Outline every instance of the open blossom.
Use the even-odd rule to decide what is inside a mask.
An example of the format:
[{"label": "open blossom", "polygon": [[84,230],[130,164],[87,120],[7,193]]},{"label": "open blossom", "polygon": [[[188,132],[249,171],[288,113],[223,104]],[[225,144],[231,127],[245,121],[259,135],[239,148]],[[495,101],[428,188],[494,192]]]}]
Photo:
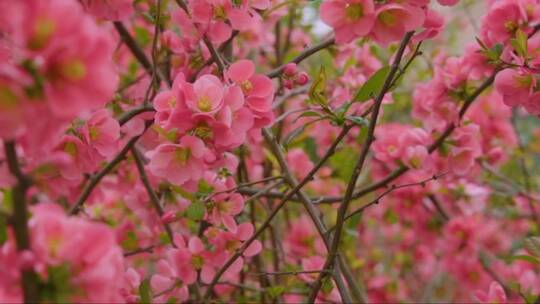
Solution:
[{"label": "open blossom", "polygon": [[90,146],[96,149],[102,156],[107,157],[116,152],[120,135],[120,127],[118,121],[112,117],[109,111],[105,110],[99,110],[92,115],[83,127],[82,131],[85,142]]},{"label": "open blossom", "polygon": [[180,139],[180,143],[176,144],[168,143],[160,145],[153,150],[146,153],[146,155],[150,160],[148,167],[149,171],[154,175],[166,179],[174,184],[181,185],[189,181],[196,181],[201,178],[206,167],[205,160],[214,156],[211,153],[199,138],[187,135]]},{"label": "open blossom", "polygon": [[379,7],[376,12],[376,16],[372,31],[372,35],[374,39],[385,45],[391,42],[400,40],[406,32],[411,31],[419,27],[423,24],[425,18],[425,14],[423,10],[414,6],[390,3]]},{"label": "open blossom", "polygon": [[263,75],[255,73],[255,66],[253,62],[248,60],[240,60],[231,65],[227,73],[227,75],[234,83],[240,87],[243,94],[245,96],[248,107],[254,111],[259,112],[266,112],[271,110],[271,104],[274,92],[273,84],[269,78]]},{"label": "open blossom", "polygon": [[[9,28],[8,34],[12,32],[14,44],[26,46],[23,50],[17,50],[14,56],[28,62],[25,69],[34,71],[44,78],[43,84],[34,83],[30,99],[46,100],[55,114],[60,117],[71,117],[101,107],[111,98],[117,83],[117,76],[111,60],[114,44],[109,34],[95,23],[90,16],[86,15],[79,4],[74,1],[56,0],[51,1],[37,0],[32,0],[14,4],[14,9],[21,13],[21,18],[7,17]],[[24,31],[18,31],[19,26]]]},{"label": "open blossom", "polygon": [[81,3],[87,11],[98,18],[102,18],[108,20],[116,21],[125,19],[130,16],[133,12],[132,0],[82,0]]},{"label": "open blossom", "polygon": [[223,95],[224,95],[222,83],[216,76],[210,75],[204,75],[195,81],[194,85],[187,85],[184,93],[186,97],[186,104],[189,109],[196,113],[207,114],[213,114],[221,109],[223,102]]},{"label": "open blossom", "polygon": [[531,95],[536,84],[536,80],[533,75],[522,70],[522,71],[511,69],[505,69],[497,74],[495,81],[495,89],[502,95],[504,103],[509,106],[513,106],[525,103]]},{"label": "open blossom", "polygon": [[329,0],[323,2],[320,9],[322,21],[334,28],[337,43],[347,43],[356,38],[367,35],[370,31],[373,25],[375,19],[374,6],[373,0]]},{"label": "open blossom", "polygon": [[217,225],[222,224],[230,231],[234,233],[237,231],[237,226],[236,221],[234,217],[242,212],[244,207],[244,198],[239,194],[235,193],[230,195],[226,194],[219,194],[212,198],[208,208],[208,218],[210,222]]},{"label": "open blossom", "polygon": [[[51,284],[70,284],[69,293],[64,295],[65,299],[76,302],[117,302],[122,300],[119,292],[123,275],[123,260],[120,247],[116,243],[113,231],[104,224],[94,223],[76,217],[67,217],[59,206],[51,203],[42,203],[35,206],[32,211],[32,217],[29,222],[32,256],[28,266],[33,267],[45,283],[59,267],[65,267],[69,270],[66,282],[47,282]],[[0,279],[0,299],[4,299],[5,295],[2,291],[5,284],[17,284],[13,282],[5,282]],[[10,269],[18,266],[15,264],[3,263],[4,272],[9,275]],[[12,301],[20,302],[23,298],[20,292],[18,297],[13,297]],[[56,286],[52,288],[67,290],[63,286]],[[11,279],[20,280],[20,278],[12,277]],[[7,249],[4,244],[2,250]]]},{"label": "open blossom", "polygon": [[505,303],[507,302],[507,298],[504,290],[500,284],[496,282],[492,282],[489,287],[489,289],[488,293],[487,293],[483,291],[477,291],[475,295],[479,303]]}]

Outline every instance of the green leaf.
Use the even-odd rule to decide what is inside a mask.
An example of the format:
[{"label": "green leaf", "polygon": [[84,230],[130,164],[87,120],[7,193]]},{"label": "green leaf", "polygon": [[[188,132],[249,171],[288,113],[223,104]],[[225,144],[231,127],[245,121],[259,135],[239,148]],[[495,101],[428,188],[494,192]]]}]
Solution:
[{"label": "green leaf", "polygon": [[332,280],[330,276],[326,275],[325,276],[322,282],[321,291],[325,294],[329,294],[333,289],[334,288]]},{"label": "green leaf", "polygon": [[139,286],[139,294],[141,299],[141,303],[151,303],[152,298],[150,284],[150,280],[151,279],[147,278],[143,280]]},{"label": "green leaf", "polygon": [[334,169],[338,177],[342,180],[346,182],[349,180],[352,175],[358,154],[353,148],[347,147],[337,152],[330,158],[329,162]]},{"label": "green leaf", "polygon": [[282,145],[286,147],[297,137],[301,134],[302,134],[305,128],[305,125],[304,125],[295,129],[288,134],[287,135],[282,141]]},{"label": "green leaf", "polygon": [[528,47],[527,42],[528,38],[526,34],[520,29],[518,29],[515,34],[515,38],[511,39],[510,42],[517,54],[523,57],[526,57],[528,52]]},{"label": "green leaf", "polygon": [[530,237],[524,240],[524,248],[532,255],[536,257],[540,258],[540,237]]},{"label": "green leaf", "polygon": [[540,265],[540,259],[536,258],[532,256],[524,255],[515,255],[517,256],[512,256],[511,258],[512,262],[514,260],[520,260],[528,262],[535,264]]},{"label": "green leaf", "polygon": [[2,246],[7,240],[8,235],[7,234],[7,225],[6,220],[4,217],[0,216],[0,246]]},{"label": "green leaf", "polygon": [[270,297],[274,298],[274,299],[278,297],[285,292],[286,288],[284,286],[280,285],[275,285],[277,286],[268,287],[266,290]]},{"label": "green leaf", "polygon": [[321,66],[319,72],[313,82],[309,90],[310,101],[322,106],[327,106],[326,87],[326,82],[327,78],[324,66]]},{"label": "green leaf", "polygon": [[312,117],[317,116],[315,117],[319,117],[323,116],[319,113],[315,111],[314,111],[309,110],[304,112],[296,119],[303,117]]},{"label": "green leaf", "polygon": [[208,195],[212,193],[214,189],[209,183],[204,180],[200,180],[198,186],[198,193],[204,195]]},{"label": "green leaf", "polygon": [[358,91],[353,99],[353,102],[364,102],[374,97],[375,96],[379,95],[383,87],[387,77],[391,70],[389,66],[385,66],[373,74],[363,85]]},{"label": "green leaf", "polygon": [[368,120],[362,117],[358,116],[348,116],[347,119],[348,120],[356,124],[356,125],[363,126],[368,126],[369,122]]},{"label": "green leaf", "polygon": [[191,203],[186,212],[187,216],[189,219],[197,221],[202,220],[206,211],[203,203],[199,201],[198,201]]}]

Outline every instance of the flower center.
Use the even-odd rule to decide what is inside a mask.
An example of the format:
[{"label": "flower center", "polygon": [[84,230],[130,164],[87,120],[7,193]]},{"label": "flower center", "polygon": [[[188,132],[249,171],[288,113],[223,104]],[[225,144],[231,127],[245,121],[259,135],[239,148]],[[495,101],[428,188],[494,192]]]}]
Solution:
[{"label": "flower center", "polygon": [[75,158],[77,154],[77,147],[75,143],[71,142],[67,142],[66,144],[65,142],[64,148],[63,150],[72,157]]},{"label": "flower center", "polygon": [[93,141],[97,140],[100,134],[98,127],[92,126],[90,127],[89,128],[89,136],[92,141]]},{"label": "flower center", "polygon": [[185,165],[189,159],[191,154],[191,152],[189,148],[178,148],[176,151],[175,156],[175,160],[182,165]]},{"label": "flower center", "polygon": [[61,72],[64,77],[70,80],[79,80],[85,77],[86,73],[87,73],[86,68],[86,67],[82,61],[78,59],[74,59],[62,64],[61,68]]},{"label": "flower center", "polygon": [[244,94],[248,94],[252,91],[253,87],[253,84],[248,80],[244,80],[240,85],[242,90]]},{"label": "flower center", "polygon": [[212,130],[209,126],[205,124],[202,124],[198,126],[193,130],[195,136],[196,136],[202,139],[203,140],[208,140],[212,139],[213,135],[213,131]]},{"label": "flower center", "polygon": [[33,34],[28,42],[28,47],[33,50],[37,50],[41,49],[46,46],[52,35],[56,29],[56,25],[53,20],[48,19],[43,17],[37,19],[34,25],[34,29]]},{"label": "flower center", "polygon": [[362,17],[363,15],[363,6],[360,4],[347,4],[345,10],[345,14],[348,20],[351,21],[355,21]]},{"label": "flower center", "polygon": [[392,25],[396,24],[396,16],[389,11],[383,11],[385,12],[380,13],[378,17],[379,20],[384,24],[388,26],[394,26]]},{"label": "flower center", "polygon": [[193,255],[191,259],[191,263],[193,267],[199,270],[200,269],[201,269],[204,264],[204,261],[202,257],[197,255]]},{"label": "flower center", "polygon": [[0,109],[5,110],[11,109],[15,107],[18,103],[18,99],[16,95],[9,87],[4,85],[0,85]]},{"label": "flower center", "polygon": [[514,32],[518,27],[517,23],[514,21],[511,20],[504,23],[504,25],[505,29],[509,32]]},{"label": "flower center", "polygon": [[227,18],[224,6],[220,5],[216,5],[218,6],[214,6],[213,12],[215,19],[217,19],[219,21],[225,21]]},{"label": "flower center", "polygon": [[199,98],[197,105],[200,110],[204,112],[208,112],[212,110],[212,105],[209,97],[205,95],[204,95]]}]

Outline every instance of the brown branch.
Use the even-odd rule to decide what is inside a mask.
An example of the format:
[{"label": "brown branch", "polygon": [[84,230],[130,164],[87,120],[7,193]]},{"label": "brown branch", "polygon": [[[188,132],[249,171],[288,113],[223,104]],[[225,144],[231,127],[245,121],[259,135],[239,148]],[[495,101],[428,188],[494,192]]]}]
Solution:
[{"label": "brown branch", "polygon": [[[13,227],[18,252],[26,251],[30,249],[30,238],[28,226],[28,211],[26,197],[26,193],[30,185],[30,180],[21,170],[18,160],[14,141],[6,141],[4,144],[5,155],[9,171],[17,180],[17,184],[13,187],[13,213],[10,221]],[[25,303],[34,303],[39,301],[38,279],[36,274],[32,269],[21,270],[21,282],[24,300]]]},{"label": "brown branch", "polygon": [[[329,255],[325,263],[324,269],[331,270],[334,266],[341,239],[341,236],[344,224],[344,219],[353,196],[353,193],[357,182],[370,149],[371,145],[375,139],[374,134],[382,102],[384,97],[391,87],[395,76],[400,67],[401,60],[408,44],[414,33],[415,32],[408,32],[403,39],[400,45],[389,73],[379,94],[375,100],[370,122],[367,133],[367,137],[362,149],[360,156],[356,164],[351,178],[348,184],[345,196],[342,203],[339,208],[336,220],[336,227]],[[314,302],[317,295],[322,285],[322,281],[325,276],[321,273],[317,279],[313,284],[309,297],[308,302]]]},{"label": "brown branch", "polygon": [[[263,134],[272,151],[278,162],[287,182],[291,187],[296,188],[299,184],[290,169],[282,148],[277,141],[277,140],[268,129],[263,129]],[[320,212],[315,207],[310,199],[300,188],[298,194],[300,201],[303,205],[316,228],[324,243],[325,247],[329,250],[331,245],[330,243],[330,239],[326,237],[326,228],[320,217]],[[352,302],[351,297],[347,291],[347,289],[342,280],[341,273],[341,269],[337,268],[336,272],[332,272],[336,284],[341,297],[344,301],[348,303]],[[340,136],[348,133],[352,126],[345,125],[341,131]],[[350,283],[350,284],[352,288],[352,283]],[[361,302],[365,302],[362,299]]]},{"label": "brown branch", "polygon": [[331,37],[321,42],[306,49],[289,62],[280,66],[277,68],[266,74],[268,77],[273,78],[280,76],[283,70],[288,63],[294,63],[298,64],[307,58],[321,50],[322,50],[334,44],[336,40],[332,37]]},{"label": "brown branch", "polygon": [[252,273],[248,273],[249,275],[262,276],[278,276],[291,275],[296,276],[302,274],[311,274],[325,272],[329,272],[326,270],[322,269],[320,270],[305,270],[293,271],[273,272],[268,272]]},{"label": "brown branch", "polygon": [[[154,208],[160,217],[160,221],[164,213],[163,208],[160,203],[157,195],[154,191],[146,173],[140,152],[134,145],[131,148],[132,155],[135,161],[139,174],[141,180],[147,192],[151,202]],[[177,247],[174,241],[173,231],[168,223],[163,222],[163,225],[169,239],[169,240],[173,247]]]},{"label": "brown branch", "polygon": [[[69,212],[70,215],[76,215],[81,209],[85,202],[88,198],[93,190],[99,183],[103,177],[109,173],[114,167],[124,159],[126,155],[134,145],[137,141],[144,133],[143,133],[134,137],[130,139],[117,155],[98,172],[90,177],[90,178],[76,202]],[[145,130],[152,124],[147,121],[145,128]]]},{"label": "brown branch", "polygon": [[348,131],[339,135],[325,155],[300,183],[286,194],[280,202],[272,211],[261,225],[249,239],[245,241],[241,247],[234,253],[216,273],[203,297],[203,302],[208,303],[212,294],[213,287],[216,285],[221,277],[226,271],[242,254],[265,230],[270,224],[273,219],[284,205],[288,201],[297,194],[300,189],[312,179],[315,174],[334,153],[337,146],[345,136]]},{"label": "brown branch", "polygon": [[[154,69],[152,64],[142,49],[128,31],[125,27],[122,22],[116,21],[112,23],[120,36],[125,45],[127,46],[136,59],[143,67],[152,78]],[[164,75],[162,71],[156,67],[157,77],[162,81],[166,83],[170,84],[167,79]]]}]

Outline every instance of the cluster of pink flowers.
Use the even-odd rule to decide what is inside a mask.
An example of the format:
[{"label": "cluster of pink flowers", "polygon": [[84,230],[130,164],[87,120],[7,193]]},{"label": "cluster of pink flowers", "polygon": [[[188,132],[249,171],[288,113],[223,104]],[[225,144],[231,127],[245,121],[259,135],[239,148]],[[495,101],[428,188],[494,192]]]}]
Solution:
[{"label": "cluster of pink flowers", "polygon": [[[477,18],[464,19],[462,12],[479,3],[455,0],[322,0],[317,17],[334,30],[323,38],[311,24],[309,15],[315,5],[300,1],[248,0],[0,0],[0,302],[23,302],[31,295],[43,302],[288,302],[340,303],[348,300],[372,302],[512,302],[536,300],[540,292],[540,243],[527,243],[527,237],[538,234],[539,198],[534,171],[539,161],[525,154],[539,151],[540,129],[524,117],[529,113],[540,117],[540,0],[486,0],[476,39],[467,36]],[[447,29],[469,43],[461,50],[450,47],[455,37],[440,34]],[[352,180],[359,157],[363,161],[358,180]],[[332,269],[324,269],[333,255],[340,259]],[[335,256],[329,252],[336,238],[340,241]],[[351,202],[344,196],[347,189],[353,189]],[[311,294],[319,282],[320,292]]]},{"label": "cluster of pink flowers", "polygon": [[[0,28],[4,35],[2,60],[9,64],[3,64],[0,71],[0,89],[2,93],[0,120],[2,138],[11,138],[24,133],[29,147],[54,144],[58,142],[59,134],[70,120],[100,108],[112,97],[118,81],[114,65],[111,60],[114,44],[111,36],[106,30],[99,27],[91,16],[87,15],[79,4],[74,1],[53,0],[55,1],[34,0],[30,1],[2,1],[0,10],[2,21]],[[42,120],[41,116],[51,116],[58,119]],[[30,132],[30,129],[39,129],[39,132]]]},{"label": "cluster of pink flowers", "polygon": [[264,75],[255,73],[254,63],[248,60],[241,60],[231,65],[226,73],[227,82],[223,83],[220,79],[212,75],[203,75],[192,84],[185,81],[184,75],[180,73],[176,78],[171,89],[160,93],[154,100],[156,110],[155,121],[168,136],[163,143],[146,153],[150,160],[149,169],[152,174],[180,186],[190,183],[196,185],[209,168],[224,166],[232,171],[236,169],[235,158],[228,152],[244,143],[247,137],[273,121],[272,104],[274,89],[272,81]]},{"label": "cluster of pink flowers", "polygon": [[117,245],[115,235],[112,229],[105,224],[88,222],[87,220],[74,217],[67,217],[62,209],[57,205],[50,203],[42,203],[35,206],[32,211],[33,215],[29,223],[31,249],[17,256],[14,242],[10,241],[5,244],[0,252],[0,259],[3,274],[0,280],[0,300],[8,302],[22,302],[22,291],[19,282],[21,273],[19,269],[34,270],[43,282],[49,282],[51,289],[60,291],[50,295],[49,301],[97,302],[114,302],[123,301],[118,291],[123,287],[124,266],[121,248]]},{"label": "cluster of pink flowers", "polygon": [[[321,5],[321,19],[335,30],[336,43],[348,43],[355,39],[363,37],[370,37],[376,41],[384,45],[400,40],[406,32],[413,31],[424,27],[426,31],[419,36],[423,38],[429,37],[433,35],[441,29],[441,16],[428,8],[430,0],[389,1],[379,4],[379,1],[369,0],[326,0]],[[444,5],[455,5],[459,0],[444,1],[437,1]]]}]

